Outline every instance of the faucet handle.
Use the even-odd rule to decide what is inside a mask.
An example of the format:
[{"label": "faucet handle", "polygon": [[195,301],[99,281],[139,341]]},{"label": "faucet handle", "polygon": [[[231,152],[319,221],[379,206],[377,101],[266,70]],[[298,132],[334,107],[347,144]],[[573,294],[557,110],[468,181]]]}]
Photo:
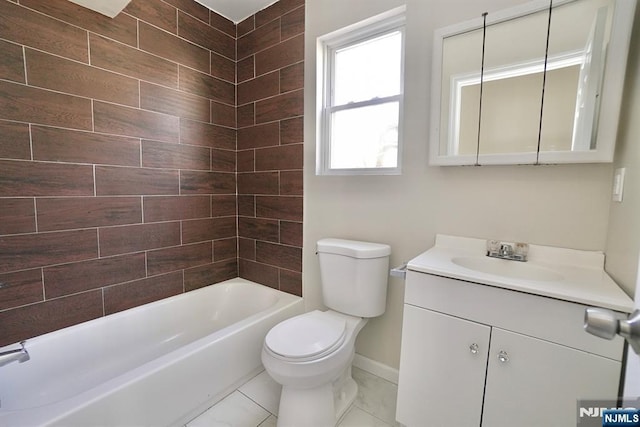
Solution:
[{"label": "faucet handle", "polygon": [[514,253],[524,259],[526,259],[529,251],[529,246],[527,243],[517,242],[514,246]]},{"label": "faucet handle", "polygon": [[500,253],[505,255],[509,255],[513,254],[514,249],[512,245],[511,244],[503,243],[500,246]]},{"label": "faucet handle", "polygon": [[490,253],[495,253],[499,252],[501,246],[499,241],[497,240],[487,240],[486,244],[487,252]]}]

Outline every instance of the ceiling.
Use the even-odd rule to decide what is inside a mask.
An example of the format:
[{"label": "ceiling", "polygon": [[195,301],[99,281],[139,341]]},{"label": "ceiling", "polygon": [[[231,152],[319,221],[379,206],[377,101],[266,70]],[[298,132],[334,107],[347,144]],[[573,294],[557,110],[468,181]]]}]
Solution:
[{"label": "ceiling", "polygon": [[[199,3],[227,18],[237,24],[239,22],[272,4],[278,0],[194,0]],[[131,0],[69,0],[75,3],[113,18],[122,10],[124,9]]]},{"label": "ceiling", "polygon": [[237,23],[276,2],[278,0],[196,0],[196,1],[232,21]]},{"label": "ceiling", "polygon": [[90,9],[97,12],[113,18],[117,15],[126,7],[130,0],[111,0],[107,1],[103,0],[70,0],[70,1],[79,5]]}]

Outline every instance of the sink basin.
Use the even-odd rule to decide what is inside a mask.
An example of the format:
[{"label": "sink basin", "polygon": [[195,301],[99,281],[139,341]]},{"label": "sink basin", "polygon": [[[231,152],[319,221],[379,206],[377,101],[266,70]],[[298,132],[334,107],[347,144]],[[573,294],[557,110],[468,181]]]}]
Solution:
[{"label": "sink basin", "polygon": [[451,260],[456,265],[479,272],[516,279],[539,281],[559,281],[563,279],[562,275],[552,270],[522,262],[486,257],[456,257]]}]

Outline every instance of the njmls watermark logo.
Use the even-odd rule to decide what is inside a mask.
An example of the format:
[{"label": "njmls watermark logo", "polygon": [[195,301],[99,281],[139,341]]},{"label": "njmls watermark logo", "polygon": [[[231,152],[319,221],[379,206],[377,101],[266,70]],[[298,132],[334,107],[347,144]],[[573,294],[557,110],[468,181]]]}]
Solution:
[{"label": "njmls watermark logo", "polygon": [[625,402],[624,406],[619,406],[617,400],[579,400],[577,407],[577,427],[640,427],[640,399],[633,402]]}]

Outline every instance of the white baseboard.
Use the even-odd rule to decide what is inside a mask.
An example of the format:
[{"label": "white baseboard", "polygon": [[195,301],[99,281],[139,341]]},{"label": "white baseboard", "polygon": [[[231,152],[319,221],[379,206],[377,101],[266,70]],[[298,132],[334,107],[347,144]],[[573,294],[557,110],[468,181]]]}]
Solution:
[{"label": "white baseboard", "polygon": [[366,357],[356,353],[354,358],[353,365],[358,368],[366,371],[377,376],[398,385],[399,372],[398,370],[389,366]]}]

